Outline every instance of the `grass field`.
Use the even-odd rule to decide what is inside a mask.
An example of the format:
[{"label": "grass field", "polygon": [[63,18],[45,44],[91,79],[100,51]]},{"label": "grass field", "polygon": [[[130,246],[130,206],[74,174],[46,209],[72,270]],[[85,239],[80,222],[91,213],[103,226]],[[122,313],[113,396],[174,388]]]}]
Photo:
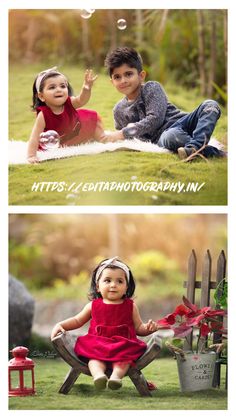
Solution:
[{"label": "grass field", "polygon": [[122,388],[114,393],[108,389],[102,392],[98,392],[94,388],[91,377],[81,375],[76,383],[71,390],[68,395],[58,394],[58,390],[69,368],[62,360],[54,360],[36,359],[36,365],[35,370],[37,395],[33,397],[13,398],[9,398],[9,409],[14,410],[105,410],[214,410],[227,410],[227,393],[224,387],[224,378],[225,372],[222,368],[222,381],[221,388],[189,393],[181,393],[179,389],[176,361],[171,358],[166,358],[155,361],[144,370],[146,379],[153,382],[157,385],[158,389],[152,392],[153,397],[141,398],[132,383],[128,377],[124,378]]},{"label": "grass field", "polygon": [[[170,155],[138,152],[118,151],[97,155],[81,156],[42,163],[36,166],[28,165],[10,165],[9,170],[9,205],[159,205],[227,205],[227,159],[213,159],[206,162],[202,158],[190,163],[184,163],[179,160],[176,155]],[[34,121],[34,114],[30,111],[31,97],[31,87],[34,76],[41,68],[34,66],[21,67],[11,66],[10,76],[9,109],[9,139],[27,141]],[[108,78],[105,74],[100,74],[93,91],[88,107],[99,112],[104,122],[105,129],[113,129],[112,107],[121,97],[111,86]],[[196,107],[203,98],[199,98],[194,91],[186,91],[181,87],[170,85],[165,87],[171,101],[184,110],[190,111]],[[105,190],[101,192],[88,191],[89,185],[99,182],[131,183],[135,181],[143,183],[148,182],[154,182],[152,188],[147,191],[142,190],[112,191]],[[76,93],[80,88],[84,71],[75,67],[66,67],[61,69],[65,74],[69,75],[69,79]],[[224,109],[222,115],[217,125],[214,136],[226,145],[227,121]],[[63,182],[63,188],[58,188],[54,190],[46,190],[46,183],[41,191],[32,191],[33,182]],[[175,182],[183,183],[183,192],[167,189]],[[189,191],[189,183],[195,183],[200,187],[198,192]],[[161,191],[156,188],[162,182],[166,184],[167,190]]]}]

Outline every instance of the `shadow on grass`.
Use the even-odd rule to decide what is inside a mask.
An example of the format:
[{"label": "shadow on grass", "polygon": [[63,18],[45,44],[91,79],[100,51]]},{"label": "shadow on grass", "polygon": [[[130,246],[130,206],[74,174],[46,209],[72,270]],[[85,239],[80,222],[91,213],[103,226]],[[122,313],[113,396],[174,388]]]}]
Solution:
[{"label": "shadow on grass", "polygon": [[[171,388],[167,390],[164,386],[163,388],[152,391],[152,397],[161,398],[167,398],[180,397],[184,398],[189,397],[197,399],[215,398],[217,399],[221,398],[224,399],[226,395],[226,390],[213,389],[211,390],[205,390],[193,392],[182,392],[178,389]],[[93,396],[95,395],[99,395],[99,397],[107,399],[108,395],[107,390],[101,391],[95,390],[92,384],[74,384],[73,388],[70,390],[69,395],[89,395]],[[127,392],[127,386],[124,385],[124,387],[118,391],[112,391],[108,390],[110,395],[114,398],[120,399],[122,396],[122,399],[130,399],[131,396],[135,398],[140,398],[139,394],[135,388],[128,388]]]}]

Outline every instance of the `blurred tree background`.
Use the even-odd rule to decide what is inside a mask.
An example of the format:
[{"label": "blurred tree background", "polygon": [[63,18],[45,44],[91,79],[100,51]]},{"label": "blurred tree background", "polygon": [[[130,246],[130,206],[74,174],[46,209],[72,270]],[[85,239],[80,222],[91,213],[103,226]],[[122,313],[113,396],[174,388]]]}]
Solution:
[{"label": "blurred tree background", "polygon": [[[16,64],[46,63],[46,66],[55,65],[76,64],[82,67],[93,67],[97,72],[104,71],[104,59],[108,51],[118,46],[127,45],[138,49],[144,59],[144,66],[149,79],[159,80],[162,84],[170,80],[190,89],[196,88],[201,95],[213,97],[224,105],[226,100],[227,72],[227,10],[201,10],[187,9],[169,10],[165,9],[159,10],[154,9],[142,10],[138,9],[128,10],[113,9],[109,10],[96,10],[88,16],[84,15],[80,9],[76,10],[44,10],[14,9],[9,12],[9,44],[10,64]],[[126,20],[126,28],[120,31],[116,22],[121,18]]]},{"label": "blurred tree background", "polygon": [[105,258],[117,255],[129,265],[136,279],[138,300],[146,303],[163,297],[179,299],[183,294],[183,282],[186,278],[188,258],[192,249],[195,249],[198,259],[199,276],[201,276],[202,261],[207,249],[211,251],[213,262],[212,268],[214,277],[216,261],[222,248],[226,253],[227,241],[227,233],[226,216],[221,214],[108,214],[11,214],[9,218],[9,262],[10,272],[25,283],[31,292],[37,297],[48,299],[74,299],[87,302],[87,294],[90,282],[91,273],[98,262]]}]

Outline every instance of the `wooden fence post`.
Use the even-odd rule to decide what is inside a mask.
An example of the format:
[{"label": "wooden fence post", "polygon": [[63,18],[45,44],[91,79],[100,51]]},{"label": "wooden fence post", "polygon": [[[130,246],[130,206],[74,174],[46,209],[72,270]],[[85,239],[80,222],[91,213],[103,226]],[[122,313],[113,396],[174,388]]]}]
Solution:
[{"label": "wooden fence post", "polygon": [[[188,277],[187,282],[184,283],[184,287],[188,288],[187,289],[187,299],[193,303],[195,302],[195,285],[196,281],[197,263],[197,259],[195,251],[192,249],[188,262]],[[184,344],[184,350],[187,351],[192,347],[193,334],[192,333],[187,337],[186,338]]]},{"label": "wooden fence post", "polygon": [[210,301],[210,292],[211,272],[212,261],[211,257],[210,252],[208,249],[204,258],[203,265],[202,274],[201,293],[200,307],[208,306]]},{"label": "wooden fence post", "polygon": [[195,301],[195,287],[196,277],[197,265],[197,261],[196,254],[194,250],[192,250],[188,262],[188,271],[187,290],[187,297],[193,304]]}]

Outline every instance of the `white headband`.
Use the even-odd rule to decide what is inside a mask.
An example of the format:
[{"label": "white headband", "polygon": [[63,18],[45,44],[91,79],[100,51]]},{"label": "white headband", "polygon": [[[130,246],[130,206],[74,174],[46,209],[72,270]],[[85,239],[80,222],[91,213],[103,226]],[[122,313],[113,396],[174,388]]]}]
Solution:
[{"label": "white headband", "polygon": [[62,75],[65,79],[67,81],[65,76],[57,70],[57,66],[50,68],[43,71],[38,74],[35,85],[37,92],[39,93],[40,86],[42,81],[46,75],[52,72],[56,72],[58,75]]},{"label": "white headband", "polygon": [[129,283],[130,278],[130,274],[129,269],[125,264],[117,260],[118,257],[116,256],[103,262],[99,267],[96,273],[96,281],[97,283],[100,276],[104,269],[106,269],[109,265],[122,269],[125,273],[126,274],[127,282]]}]

